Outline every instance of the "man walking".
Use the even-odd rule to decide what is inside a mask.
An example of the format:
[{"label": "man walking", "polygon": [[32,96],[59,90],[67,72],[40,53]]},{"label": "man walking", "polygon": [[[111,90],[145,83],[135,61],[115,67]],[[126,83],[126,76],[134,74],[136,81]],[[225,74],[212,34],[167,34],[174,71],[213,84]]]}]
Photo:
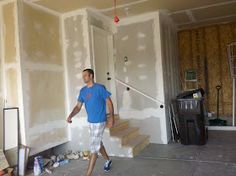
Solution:
[{"label": "man walking", "polygon": [[88,115],[89,128],[90,132],[90,149],[91,155],[87,171],[86,176],[91,176],[98,156],[98,152],[100,152],[106,161],[104,165],[104,171],[107,172],[111,169],[112,162],[107,154],[104,146],[102,142],[103,133],[106,126],[107,117],[106,116],[106,106],[107,104],[110,116],[108,122],[108,127],[111,128],[114,124],[114,115],[113,104],[110,97],[111,93],[107,91],[105,87],[102,85],[94,82],[94,71],[91,69],[85,69],[83,72],[83,79],[86,85],[81,89],[77,100],[78,100],[77,104],[72,111],[67,119],[67,123],[72,123],[72,119],[76,114],[80,112],[83,104],[85,104],[85,108]]}]

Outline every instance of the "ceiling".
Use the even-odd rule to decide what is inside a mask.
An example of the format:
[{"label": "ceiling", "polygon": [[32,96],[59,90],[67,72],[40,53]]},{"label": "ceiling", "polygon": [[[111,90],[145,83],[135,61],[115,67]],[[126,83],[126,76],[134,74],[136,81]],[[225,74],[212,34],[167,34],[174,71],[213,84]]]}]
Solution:
[{"label": "ceiling", "polygon": [[[154,11],[161,9],[167,10],[174,21],[180,28],[188,28],[201,25],[207,25],[217,23],[222,23],[227,22],[236,21],[236,0],[117,0],[117,14],[121,17],[131,16]],[[31,0],[33,2],[51,9],[59,12],[64,13],[86,7],[95,8],[97,9],[109,17],[113,17],[113,4],[114,0]]]}]

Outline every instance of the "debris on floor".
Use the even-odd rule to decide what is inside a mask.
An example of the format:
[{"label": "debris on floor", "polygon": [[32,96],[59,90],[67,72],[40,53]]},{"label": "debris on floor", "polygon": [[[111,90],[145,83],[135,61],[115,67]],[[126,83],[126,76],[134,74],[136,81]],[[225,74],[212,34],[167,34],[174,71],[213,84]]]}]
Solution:
[{"label": "debris on floor", "polygon": [[70,161],[71,160],[77,160],[81,158],[81,159],[85,160],[89,160],[90,152],[88,151],[78,152],[80,151],[75,152],[71,151],[69,151],[65,154],[53,155],[48,158],[44,158],[41,156],[36,156],[34,159],[34,175],[39,175],[45,172],[49,173],[47,174],[52,174],[54,169],[61,166],[68,164]]},{"label": "debris on floor", "polygon": [[83,160],[89,160],[90,152],[89,151],[85,151],[81,153],[83,154]]}]

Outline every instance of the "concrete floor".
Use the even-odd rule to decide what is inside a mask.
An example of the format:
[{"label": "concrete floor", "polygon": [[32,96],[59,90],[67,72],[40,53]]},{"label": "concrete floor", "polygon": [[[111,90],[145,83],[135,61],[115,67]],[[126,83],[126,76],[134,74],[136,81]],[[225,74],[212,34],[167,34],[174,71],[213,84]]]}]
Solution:
[{"label": "concrete floor", "polygon": [[[184,146],[180,144],[159,145],[153,144],[150,145],[138,156],[133,159],[119,158],[114,157],[112,170],[108,173],[103,173],[103,159],[99,158],[95,169],[94,176],[101,176],[105,175],[110,176],[214,176],[236,176],[236,131],[234,132],[211,131],[209,134],[209,140],[206,146]],[[42,174],[44,175],[67,176],[84,176],[88,161],[76,160],[71,162],[67,165],[58,168],[53,171],[53,174]]]}]

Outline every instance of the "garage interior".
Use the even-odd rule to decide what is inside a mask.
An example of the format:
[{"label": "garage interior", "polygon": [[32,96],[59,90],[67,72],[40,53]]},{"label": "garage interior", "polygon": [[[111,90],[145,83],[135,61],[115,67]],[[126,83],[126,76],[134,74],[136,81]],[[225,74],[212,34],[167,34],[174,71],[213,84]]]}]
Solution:
[{"label": "garage interior", "polygon": [[[215,175],[236,176],[235,80],[236,69],[236,0],[177,0],[21,0],[0,0],[0,129],[0,171],[17,166],[19,175],[33,175],[34,156],[42,156],[49,159],[51,155],[65,154],[69,151],[76,152],[89,150],[87,114],[84,107],[71,124],[66,124],[66,118],[75,105],[80,90],[84,85],[81,72],[86,68],[94,69],[96,82],[103,84],[111,92],[115,113],[115,126],[105,130],[103,141],[109,155],[113,158],[114,164],[110,173],[104,174],[102,168],[103,160],[99,158],[94,175],[155,176],[161,175],[182,176]],[[176,97],[184,92],[203,89],[204,109],[204,133],[206,140],[206,145],[183,145],[179,132],[182,127],[178,122],[177,111],[174,107]],[[43,172],[43,175],[84,175],[87,162],[80,158],[58,168],[52,169],[52,173]]]}]

